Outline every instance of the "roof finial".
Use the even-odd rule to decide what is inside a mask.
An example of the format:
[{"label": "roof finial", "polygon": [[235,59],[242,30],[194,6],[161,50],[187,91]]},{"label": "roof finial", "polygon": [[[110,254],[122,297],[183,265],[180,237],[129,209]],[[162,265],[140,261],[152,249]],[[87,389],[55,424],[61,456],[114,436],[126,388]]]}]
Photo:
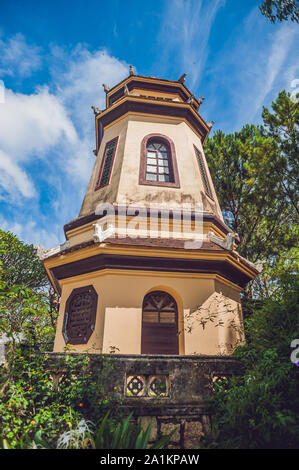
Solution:
[{"label": "roof finial", "polygon": [[129,68],[129,72],[130,76],[134,75],[134,69],[132,65],[130,65]]},{"label": "roof finial", "polygon": [[100,114],[102,111],[98,108],[96,106],[92,105],[91,107],[93,110],[95,115]]},{"label": "roof finial", "polygon": [[224,239],[221,238],[216,235],[211,231],[209,233],[208,231],[208,236],[209,240],[227,250],[232,251],[233,251],[235,242],[235,240],[239,238],[237,233],[231,232],[228,233]]},{"label": "roof finial", "polygon": [[200,106],[202,103],[204,99],[205,101],[205,98],[203,97],[198,98],[197,100]]},{"label": "roof finial", "polygon": [[185,79],[187,75],[185,72],[177,81],[181,83],[184,83],[185,81]]},{"label": "roof finial", "polygon": [[105,84],[102,84],[102,85],[104,88],[105,93],[109,93],[108,92],[110,89],[110,87]]},{"label": "roof finial", "polygon": [[187,103],[188,104],[192,104],[193,103],[195,98],[194,95],[192,95],[188,98]]},{"label": "roof finial", "polygon": [[212,129],[212,127],[215,123],[216,122],[212,121],[208,123],[207,124],[210,129],[211,127]]}]

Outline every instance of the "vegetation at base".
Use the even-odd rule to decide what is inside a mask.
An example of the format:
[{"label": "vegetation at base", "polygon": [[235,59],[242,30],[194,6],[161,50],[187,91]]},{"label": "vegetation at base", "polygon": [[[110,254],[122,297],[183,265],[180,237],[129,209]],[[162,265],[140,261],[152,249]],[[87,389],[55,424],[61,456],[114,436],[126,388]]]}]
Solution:
[{"label": "vegetation at base", "polygon": [[117,425],[111,425],[111,421],[109,421],[109,413],[107,413],[98,430],[92,443],[92,447],[99,449],[160,449],[164,448],[171,439],[176,430],[174,430],[168,435],[162,437],[153,444],[149,445],[151,430],[153,425],[153,421],[148,425],[146,429],[143,429],[140,420],[136,423],[131,423],[132,413],[125,419],[121,422],[117,423]]},{"label": "vegetation at base", "polygon": [[251,449],[274,448],[299,448],[299,399],[298,388],[299,368],[290,359],[292,350],[290,346],[292,340],[299,337],[299,299],[298,276],[291,276],[287,275],[279,280],[281,291],[281,300],[266,299],[256,309],[255,302],[246,302],[244,308],[248,310],[245,322],[245,331],[247,343],[235,351],[234,355],[240,359],[244,370],[244,375],[223,380],[215,384],[215,392],[211,401],[215,411],[213,418],[213,431],[210,437],[206,438],[204,443],[207,448],[247,448]]},{"label": "vegetation at base", "polygon": [[[0,368],[0,447],[13,449],[24,448],[147,448],[151,425],[144,431],[139,423],[131,423],[131,415],[122,421],[119,409],[120,398],[117,390],[107,396],[105,388],[113,367],[113,360],[103,356],[97,359],[96,368],[91,367],[89,354],[70,355],[71,349],[66,346],[66,354],[62,367],[64,371],[58,387],[54,387],[49,360],[46,351],[52,351],[58,310],[58,299],[50,286],[32,245],[28,245],[18,240],[14,234],[0,230],[0,335],[5,334],[9,341],[9,350],[6,364]],[[167,443],[170,436],[165,436],[153,443],[151,448],[163,448]],[[94,431],[98,425],[98,432]]]},{"label": "vegetation at base", "polygon": [[[107,413],[96,430],[92,422],[81,419],[78,423],[76,427],[62,433],[54,445],[50,445],[44,436],[42,430],[38,430],[31,441],[27,434],[23,435],[17,443],[15,448],[24,449],[163,449],[168,444],[176,430],[174,430],[168,435],[162,436],[153,443],[150,444],[150,437],[153,421],[144,430],[140,421],[136,422],[131,422],[133,418],[132,413],[126,418],[121,421],[113,419],[109,419],[109,411]],[[0,440],[0,448],[7,449],[11,449],[12,445],[6,438]]]},{"label": "vegetation at base", "polygon": [[58,298],[49,285],[44,271],[33,247],[18,240],[14,234],[0,230],[0,335],[4,334],[9,341],[8,357],[5,366],[0,366],[0,434],[12,448],[18,447],[20,443],[32,440],[37,431],[44,432],[51,446],[56,440],[58,435],[71,428],[82,419],[99,421],[109,409],[117,409],[115,405],[118,400],[116,394],[105,396],[104,387],[112,367],[111,360],[104,358],[98,362],[96,371],[89,367],[89,358],[87,354],[75,356],[67,354],[63,366],[66,370],[59,384],[59,388],[54,388],[46,352],[52,350],[58,310]]},{"label": "vegetation at base", "polygon": [[91,420],[97,424],[109,409],[113,409],[117,412],[118,397],[117,393],[106,395],[104,389],[104,385],[107,381],[113,367],[112,360],[106,358],[98,359],[96,369],[90,367],[90,359],[87,354],[73,355],[67,355],[63,363],[64,372],[58,387],[54,388],[50,372],[48,355],[32,353],[29,349],[19,348],[13,352],[14,357],[9,356],[7,366],[0,369],[0,434],[8,440],[11,446],[17,446],[20,439],[25,435],[32,439],[38,430],[42,430],[51,444],[57,439],[57,435],[82,419]]},{"label": "vegetation at base", "polygon": [[[30,347],[25,349],[18,346],[13,352],[14,358],[9,357],[6,367],[2,366],[0,370],[0,447],[9,449],[28,448],[81,448],[110,449],[147,449],[152,423],[143,431],[140,422],[131,423],[132,415],[122,420],[122,414],[119,407],[121,399],[117,390],[108,394],[105,391],[105,386],[108,382],[113,366],[113,359],[106,356],[97,357],[96,367],[91,367],[89,354],[72,355],[66,354],[62,366],[64,371],[58,386],[54,388],[51,376],[51,362],[46,354],[38,354],[30,352]],[[173,434],[161,437],[151,444],[151,448],[158,449],[165,447]]]}]

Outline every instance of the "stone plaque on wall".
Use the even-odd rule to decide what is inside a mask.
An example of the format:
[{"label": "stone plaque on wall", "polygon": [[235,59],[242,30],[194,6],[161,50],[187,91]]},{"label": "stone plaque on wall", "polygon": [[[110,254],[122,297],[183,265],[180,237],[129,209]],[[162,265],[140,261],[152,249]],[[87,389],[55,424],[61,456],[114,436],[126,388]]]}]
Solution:
[{"label": "stone plaque on wall", "polygon": [[93,332],[95,327],[98,295],[92,285],[74,289],[70,295],[67,301],[64,315],[63,332],[64,339],[67,344],[77,345],[78,344],[86,344]]}]

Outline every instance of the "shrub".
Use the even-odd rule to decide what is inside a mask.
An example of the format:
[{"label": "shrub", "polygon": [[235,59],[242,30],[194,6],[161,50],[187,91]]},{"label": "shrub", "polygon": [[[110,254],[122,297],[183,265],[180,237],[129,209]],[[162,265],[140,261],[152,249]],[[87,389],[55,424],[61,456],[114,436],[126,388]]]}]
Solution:
[{"label": "shrub", "polygon": [[[17,448],[35,449],[39,448],[74,449],[148,449],[163,449],[170,440],[175,431],[166,436],[164,436],[157,440],[151,445],[149,444],[152,422],[148,425],[146,429],[142,429],[140,421],[136,423],[132,423],[132,412],[128,417],[117,423],[112,419],[109,418],[109,412],[107,412],[100,425],[95,433],[93,424],[82,419],[78,422],[76,427],[62,433],[55,444],[51,446],[44,437],[44,434],[39,430],[31,441],[28,437],[28,435],[22,436],[17,444]],[[2,448],[8,449],[12,447],[8,439],[2,437]]]},{"label": "shrub", "polygon": [[118,397],[114,394],[105,395],[104,386],[112,367],[111,360],[103,358],[98,360],[96,370],[92,370],[89,364],[89,358],[87,354],[83,354],[71,356],[66,354],[64,365],[65,372],[58,389],[54,389],[47,356],[42,354],[31,354],[30,351],[25,352],[18,349],[14,354],[13,362],[8,361],[8,367],[0,367],[0,392],[1,396],[0,409],[0,435],[5,436],[11,447],[17,447],[19,442],[26,435],[31,441],[38,430],[46,434],[51,446],[56,440],[58,435],[67,429],[71,429],[81,419],[92,420],[96,423],[106,414],[107,410],[112,409],[117,413]]},{"label": "shrub", "polygon": [[243,377],[234,377],[216,384],[216,389],[212,400],[215,410],[213,429],[213,438],[207,439],[205,444],[209,447],[228,448],[299,448],[299,411],[298,378],[299,368],[289,359],[292,351],[290,345],[292,340],[299,337],[298,279],[295,275],[280,278],[281,298],[276,300],[268,299],[262,302],[258,308],[253,309],[245,324],[247,343],[236,351],[235,355],[240,358],[245,370]]}]

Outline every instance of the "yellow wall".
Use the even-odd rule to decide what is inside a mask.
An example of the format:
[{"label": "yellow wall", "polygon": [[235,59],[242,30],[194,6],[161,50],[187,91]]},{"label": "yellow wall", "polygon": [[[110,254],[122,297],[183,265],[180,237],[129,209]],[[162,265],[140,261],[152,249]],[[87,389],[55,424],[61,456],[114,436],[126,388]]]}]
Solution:
[{"label": "yellow wall", "polygon": [[[105,131],[103,138],[94,166],[79,216],[83,216],[93,212],[99,202],[108,202],[113,203],[116,201],[119,181],[122,166],[127,127],[127,119],[120,121]],[[118,136],[119,137],[109,184],[95,192],[95,187],[98,180],[101,165],[106,143]]]},{"label": "yellow wall", "polygon": [[[164,290],[172,295],[177,302],[179,315],[179,346],[180,354],[209,354],[207,355],[230,353],[229,348],[225,346],[225,342],[234,342],[236,338],[235,332],[230,330],[230,326],[226,318],[236,317],[234,312],[240,313],[239,293],[204,275],[154,273],[122,271],[115,273],[108,272],[94,273],[75,277],[62,281],[62,294],[54,348],[54,352],[64,352],[65,343],[62,334],[63,319],[66,301],[73,289],[92,284],[98,294],[98,305],[95,329],[87,345],[73,346],[74,351],[80,352],[84,351],[109,353],[113,351],[126,354],[141,354],[141,332],[142,304],[144,296],[152,290]],[[214,323],[208,322],[204,329],[200,323],[202,313],[207,314],[205,309],[209,309],[209,302],[213,313],[216,309],[218,317],[224,319],[226,327],[216,327]],[[233,307],[229,314],[225,314],[213,297],[216,289],[220,290]],[[194,312],[203,305],[204,312],[190,316],[190,312]]]},{"label": "yellow wall", "polygon": [[[82,216],[94,211],[98,203],[102,202],[136,204],[166,204],[171,207],[180,208],[182,203],[189,203],[194,209],[195,203],[202,203],[204,211],[214,213],[222,219],[222,215],[207,165],[206,168],[212,191],[213,199],[206,196],[203,182],[200,172],[193,145],[203,152],[201,141],[197,135],[185,122],[178,118],[173,119],[153,116],[139,116],[131,114],[127,116],[105,129],[104,136],[80,213]],[[174,142],[180,183],[180,188],[172,188],[157,186],[139,185],[139,172],[141,157],[141,142],[146,135],[154,133],[164,134]],[[101,189],[94,191],[99,172],[105,145],[110,140],[119,135],[119,139],[109,185]]]}]

